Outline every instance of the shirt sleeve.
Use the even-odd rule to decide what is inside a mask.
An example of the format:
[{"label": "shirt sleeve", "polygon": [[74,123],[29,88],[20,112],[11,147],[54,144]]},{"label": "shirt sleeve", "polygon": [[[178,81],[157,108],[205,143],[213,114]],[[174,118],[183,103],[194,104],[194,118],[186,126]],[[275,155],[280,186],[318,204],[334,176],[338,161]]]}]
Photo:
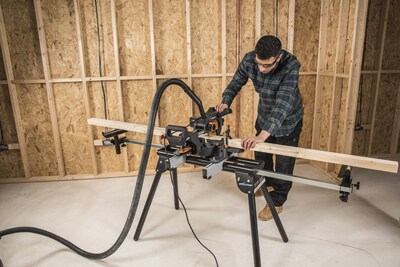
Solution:
[{"label": "shirt sleeve", "polygon": [[284,121],[297,105],[296,96],[298,94],[298,90],[299,69],[301,65],[297,64],[291,68],[291,69],[283,78],[279,86],[274,107],[266,120],[262,118],[259,121],[260,128],[275,136],[277,130],[279,129]]},{"label": "shirt sleeve", "polygon": [[246,55],[242,60],[239,65],[237,70],[236,71],[232,80],[224,91],[222,95],[222,103],[226,103],[229,107],[232,103],[232,102],[241,89],[247,82],[249,77],[246,69],[246,65],[247,65],[246,61],[248,61],[248,55]]}]

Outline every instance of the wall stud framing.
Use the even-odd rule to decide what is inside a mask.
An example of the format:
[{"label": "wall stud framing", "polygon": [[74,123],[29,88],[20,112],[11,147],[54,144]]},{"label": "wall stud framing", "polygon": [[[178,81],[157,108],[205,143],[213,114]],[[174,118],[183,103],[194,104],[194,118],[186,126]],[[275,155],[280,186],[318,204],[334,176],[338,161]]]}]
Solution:
[{"label": "wall stud framing", "polygon": [[[338,77],[337,72],[342,73],[344,69],[345,51],[346,40],[347,34],[348,18],[350,2],[349,0],[340,0],[339,20],[338,31],[337,30],[336,50],[334,72],[334,78],[332,94],[332,101],[330,115],[329,135],[328,140],[328,151],[336,151],[337,138],[339,125],[339,120],[342,91],[342,78]],[[330,172],[334,170],[334,164],[327,164],[327,171]]]},{"label": "wall stud framing", "polygon": [[27,179],[31,178],[31,173],[27,151],[27,147],[23,129],[22,124],[21,115],[19,107],[17,94],[15,85],[10,81],[14,80],[14,76],[8,43],[3,14],[3,10],[0,1],[0,39],[1,47],[5,70],[7,78],[7,83],[11,100],[11,101],[17,134],[19,142],[19,146],[23,165],[25,176]]},{"label": "wall stud framing", "polygon": [[311,146],[314,150],[319,148],[320,134],[320,124],[322,112],[321,110],[322,94],[323,81],[320,72],[323,71],[323,67],[325,64],[326,47],[327,31],[328,27],[329,5],[329,0],[321,0],[321,9],[320,28],[319,37],[318,58],[317,67],[316,86],[315,95],[314,112],[314,116],[312,134],[312,142]]},{"label": "wall stud framing", "polygon": [[289,9],[288,16],[288,33],[287,50],[291,53],[293,53],[294,45],[294,32],[295,14],[295,4],[296,6],[295,0],[289,0],[289,4],[288,9]]},{"label": "wall stud framing", "polygon": [[61,177],[65,176],[65,171],[64,160],[62,151],[61,140],[59,129],[58,122],[56,114],[57,114],[56,108],[54,100],[54,94],[52,84],[48,81],[51,79],[50,74],[50,70],[48,56],[46,39],[44,30],[42,13],[40,0],[35,0],[34,3],[36,18],[37,28],[39,36],[39,40],[44,74],[50,114],[52,128],[54,141],[57,160],[59,173]]},{"label": "wall stud framing", "polygon": [[[111,0],[110,4],[111,4],[112,31],[113,35],[114,58],[115,61],[116,83],[119,106],[119,117],[121,121],[125,121],[124,103],[123,102],[122,90],[120,72],[119,49],[118,37],[116,12],[115,5],[115,0]],[[124,148],[123,152],[123,156],[124,166],[125,172],[129,172],[128,150]]]},{"label": "wall stud framing", "polygon": [[[82,36],[81,22],[81,18],[80,1],[78,0],[74,0],[74,8],[75,12],[76,28],[78,41],[78,45],[80,64],[81,73],[82,79],[82,83],[84,94],[84,98],[86,118],[91,118],[92,114],[90,108],[90,104],[88,91],[86,79],[86,70],[84,52],[84,46]],[[98,167],[97,163],[95,150],[94,146],[94,142],[92,126],[88,125],[88,133],[90,145],[89,146],[92,163],[93,172],[96,176],[98,173]]]},{"label": "wall stud framing", "polygon": [[354,135],[354,131],[356,116],[358,93],[360,78],[361,74],[362,56],[364,47],[363,46],[365,35],[366,25],[368,6],[368,1],[362,0],[357,0],[356,5],[356,13],[354,27],[354,31],[352,43],[352,52],[350,62],[350,77],[348,83],[348,90],[346,100],[346,109],[345,120],[346,126],[344,130],[344,140],[352,140],[344,144],[344,149],[343,153],[351,154]]}]

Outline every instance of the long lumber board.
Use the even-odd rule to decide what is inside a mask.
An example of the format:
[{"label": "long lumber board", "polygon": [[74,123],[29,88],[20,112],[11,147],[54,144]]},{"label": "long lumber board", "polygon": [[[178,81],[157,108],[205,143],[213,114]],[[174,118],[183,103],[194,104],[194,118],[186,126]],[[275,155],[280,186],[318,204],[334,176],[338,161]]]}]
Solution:
[{"label": "long lumber board", "polygon": [[[398,169],[398,162],[367,157],[357,156],[347,154],[332,152],[296,147],[265,143],[261,143],[256,145],[252,150],[261,152],[306,159],[344,165],[386,172],[397,173]],[[92,118],[87,120],[89,125],[100,126],[115,129],[120,129],[134,132],[143,133],[147,133],[147,125],[137,124],[96,118]],[[241,139],[229,139],[229,147],[241,148]],[[153,135],[162,136],[165,132],[165,128],[155,127],[154,130]],[[214,136],[201,136],[208,139],[220,139],[220,137]]]}]

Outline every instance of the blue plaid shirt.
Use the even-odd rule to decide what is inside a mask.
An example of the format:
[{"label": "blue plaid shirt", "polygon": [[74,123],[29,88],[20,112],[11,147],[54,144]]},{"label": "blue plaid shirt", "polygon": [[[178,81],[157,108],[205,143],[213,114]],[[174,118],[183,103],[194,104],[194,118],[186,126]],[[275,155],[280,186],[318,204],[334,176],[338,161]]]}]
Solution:
[{"label": "blue plaid shirt", "polygon": [[242,88],[247,82],[249,77],[252,80],[255,90],[259,95],[258,114],[257,121],[262,130],[267,131],[270,135],[278,137],[289,135],[303,116],[303,110],[302,99],[298,85],[300,64],[295,56],[282,49],[282,58],[273,71],[266,74],[261,73],[255,61],[255,51],[248,52],[241,61],[233,78],[225,90],[222,95],[222,102],[230,106],[233,100]]}]

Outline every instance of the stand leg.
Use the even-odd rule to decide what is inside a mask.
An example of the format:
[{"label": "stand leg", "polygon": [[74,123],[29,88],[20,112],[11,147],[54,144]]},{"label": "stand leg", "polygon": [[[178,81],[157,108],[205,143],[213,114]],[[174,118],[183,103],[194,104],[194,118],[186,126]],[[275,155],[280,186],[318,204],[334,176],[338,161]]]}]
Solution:
[{"label": "stand leg", "polygon": [[254,267],[261,267],[260,247],[259,244],[258,227],[257,222],[256,209],[255,198],[254,193],[249,193],[248,196],[249,207],[250,217],[251,231],[252,237],[253,255],[254,263]]},{"label": "stand leg", "polygon": [[154,197],[155,192],[159,183],[162,173],[162,172],[157,171],[152,184],[150,191],[143,210],[141,217],[134,236],[134,240],[136,241],[138,240],[140,235],[145,221],[151,204]]},{"label": "stand leg", "polygon": [[265,186],[261,186],[261,189],[264,195],[264,197],[270,209],[276,225],[280,233],[282,239],[285,243],[288,242],[288,238],[284,229],[281,221],[277,212],[276,211],[275,206],[271,197]]},{"label": "stand leg", "polygon": [[179,210],[178,187],[178,181],[177,172],[177,168],[174,168],[172,171],[173,184],[174,198],[174,205],[176,210]]}]

